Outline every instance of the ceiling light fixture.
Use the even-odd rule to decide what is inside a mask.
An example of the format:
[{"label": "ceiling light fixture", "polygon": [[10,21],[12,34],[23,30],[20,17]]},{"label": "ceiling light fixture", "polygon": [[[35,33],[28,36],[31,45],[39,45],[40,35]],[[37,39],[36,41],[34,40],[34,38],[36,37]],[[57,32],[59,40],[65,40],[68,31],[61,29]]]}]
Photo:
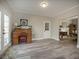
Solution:
[{"label": "ceiling light fixture", "polygon": [[43,0],[40,4],[41,7],[46,8],[48,6],[48,2],[45,0]]}]

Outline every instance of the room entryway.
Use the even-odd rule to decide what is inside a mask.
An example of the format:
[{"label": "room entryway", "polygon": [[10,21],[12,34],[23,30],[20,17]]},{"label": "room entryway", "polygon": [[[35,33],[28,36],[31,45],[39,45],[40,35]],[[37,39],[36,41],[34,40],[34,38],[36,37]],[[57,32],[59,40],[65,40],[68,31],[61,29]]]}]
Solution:
[{"label": "room entryway", "polygon": [[73,43],[77,44],[77,35],[78,37],[77,29],[78,25],[77,27],[78,23],[76,22],[78,22],[78,18],[73,18],[75,19],[70,19],[62,21],[60,26],[59,29],[60,27],[59,32],[59,38],[61,41],[70,42],[68,43]]}]

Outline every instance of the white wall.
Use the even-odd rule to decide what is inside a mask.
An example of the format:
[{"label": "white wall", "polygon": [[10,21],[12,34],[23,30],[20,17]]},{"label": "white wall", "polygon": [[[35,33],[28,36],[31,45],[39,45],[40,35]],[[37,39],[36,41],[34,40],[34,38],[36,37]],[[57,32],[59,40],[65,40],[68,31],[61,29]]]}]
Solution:
[{"label": "white wall", "polygon": [[[78,14],[78,6],[75,7],[71,8],[64,12],[55,17],[50,18],[50,17],[37,16],[31,15],[30,15],[23,13],[16,12],[15,14],[15,18],[14,23],[17,22],[19,24],[20,24],[19,20],[22,18],[29,19],[29,25],[32,25],[33,29],[32,27],[33,37],[34,38],[41,38],[39,37],[43,38],[43,31],[44,33],[43,28],[44,30],[43,26],[43,22],[46,21],[51,21],[52,28],[51,26],[52,30],[51,28],[51,38],[56,39],[54,40],[59,40],[59,24],[60,26],[62,22],[65,21],[67,22],[70,21],[67,19],[71,19],[74,17],[72,16],[77,16]],[[67,21],[67,20],[68,20],[68,21]]]},{"label": "white wall", "polygon": [[[10,7],[9,6],[6,2],[5,0],[0,0],[0,10],[2,13],[2,15],[5,14],[9,16],[10,18],[10,33],[11,35],[12,27],[12,22],[11,24],[13,17],[12,19],[12,14],[13,14]],[[2,46],[0,53],[1,54],[9,47],[11,42],[5,47],[3,47],[4,42],[3,35],[2,36],[0,39],[1,39],[1,48]],[[1,23],[2,27],[1,25],[1,31],[3,34],[3,23]],[[3,22],[3,15],[2,17],[2,21],[0,22]]]},{"label": "white wall", "polygon": [[33,39],[37,39],[38,40],[44,38],[43,36],[44,32],[44,22],[46,21],[50,21],[51,23],[51,18],[49,17],[41,16],[31,15],[25,14],[27,13],[16,12],[15,14],[14,25],[16,22],[19,26],[20,24],[20,19],[28,19],[28,25],[31,25],[32,27],[32,35]]},{"label": "white wall", "polygon": [[52,20],[52,38],[56,40],[59,40],[59,29],[58,31],[59,27],[59,20],[58,20],[54,18]]},{"label": "white wall", "polygon": [[[4,2],[4,0],[2,0],[3,2],[1,2],[1,0],[0,0],[0,7],[2,8],[0,10],[2,10],[4,12],[7,13],[11,18],[12,19],[12,16],[15,19],[11,20],[12,23],[11,24],[13,23],[13,26],[12,25],[10,30],[15,27],[14,25],[15,23],[18,23],[18,26],[20,24],[20,19],[28,19],[29,23],[27,24],[32,25],[32,34],[33,34],[33,37],[35,39],[35,38],[43,38],[43,33],[44,33],[44,24],[43,23],[44,21],[50,21],[52,26],[53,26],[51,27],[52,29],[51,29],[51,34],[53,35],[51,36],[53,39],[59,40],[59,26],[61,24],[62,21],[73,17],[73,16],[79,16],[79,11],[78,11],[79,10],[79,6],[76,6],[67,10],[65,12],[63,12],[57,16],[55,17],[50,18],[50,17],[44,17],[44,16],[29,15],[29,14],[25,14],[26,13],[16,12],[14,14],[11,11],[8,4],[8,5]],[[79,45],[79,40],[78,40],[78,45]],[[11,13],[13,14],[11,15]],[[4,3],[3,2],[4,2]],[[78,21],[79,22],[79,21]],[[79,28],[79,27],[78,27]],[[79,36],[78,37],[79,37]]]},{"label": "white wall", "polygon": [[[79,4],[78,6],[76,6],[72,8],[71,8],[64,12],[60,14],[52,19],[53,26],[52,27],[52,37],[56,39],[57,40],[59,40],[59,26],[63,20],[73,19],[74,18],[78,18],[79,19],[79,10],[78,12],[79,8]],[[78,43],[77,44],[79,48],[79,30],[78,32]],[[79,20],[78,21],[78,31],[79,29]]]}]

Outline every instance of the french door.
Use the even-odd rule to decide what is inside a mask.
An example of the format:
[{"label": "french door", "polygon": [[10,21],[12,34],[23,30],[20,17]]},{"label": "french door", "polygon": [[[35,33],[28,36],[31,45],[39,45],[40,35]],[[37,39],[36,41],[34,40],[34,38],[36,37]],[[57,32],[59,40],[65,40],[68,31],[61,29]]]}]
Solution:
[{"label": "french door", "polygon": [[9,26],[10,23],[9,16],[8,16],[0,11],[0,50],[4,48],[10,41],[10,37]]},{"label": "french door", "polygon": [[9,18],[5,13],[4,15],[4,21],[3,34],[4,42],[4,46],[5,46],[9,43],[10,39],[10,35],[9,28]]}]

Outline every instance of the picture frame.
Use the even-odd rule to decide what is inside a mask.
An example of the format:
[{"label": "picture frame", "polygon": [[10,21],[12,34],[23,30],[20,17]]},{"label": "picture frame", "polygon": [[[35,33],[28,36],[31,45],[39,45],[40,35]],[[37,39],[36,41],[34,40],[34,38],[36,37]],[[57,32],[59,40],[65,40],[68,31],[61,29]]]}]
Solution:
[{"label": "picture frame", "polygon": [[20,26],[28,26],[28,19],[20,19]]}]

